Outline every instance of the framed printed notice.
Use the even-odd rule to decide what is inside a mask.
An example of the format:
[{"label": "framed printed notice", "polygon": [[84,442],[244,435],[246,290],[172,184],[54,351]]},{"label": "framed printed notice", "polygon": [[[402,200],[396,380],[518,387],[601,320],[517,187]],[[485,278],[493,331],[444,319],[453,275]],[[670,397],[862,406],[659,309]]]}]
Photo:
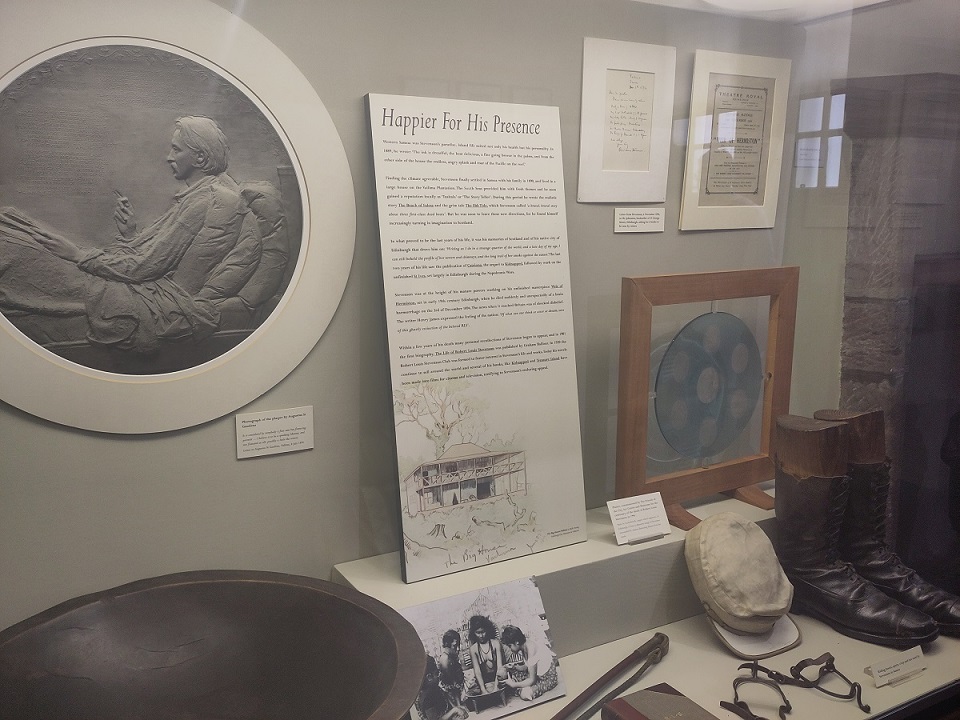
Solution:
[{"label": "framed printed notice", "polygon": [[404,579],[411,582],[577,542],[586,539],[582,464],[558,108],[552,107],[374,94],[368,96],[376,184],[398,461]]},{"label": "framed printed notice", "polygon": [[696,54],[680,221],[680,230],[694,230],[773,227],[776,218],[791,60],[698,50]]},{"label": "framed printed notice", "polygon": [[584,43],[578,202],[661,202],[665,201],[673,103],[676,48],[585,37]]}]

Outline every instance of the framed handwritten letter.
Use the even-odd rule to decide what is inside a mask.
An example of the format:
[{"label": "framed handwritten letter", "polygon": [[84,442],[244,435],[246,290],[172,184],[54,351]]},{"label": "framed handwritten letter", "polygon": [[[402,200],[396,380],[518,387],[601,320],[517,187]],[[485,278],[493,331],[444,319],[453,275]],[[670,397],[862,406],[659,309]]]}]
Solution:
[{"label": "framed handwritten letter", "polygon": [[578,202],[661,202],[665,201],[674,90],[676,48],[591,38],[584,38]]},{"label": "framed handwritten letter", "polygon": [[777,207],[791,60],[697,50],[695,62],[680,222],[680,230],[693,230],[774,227]]}]

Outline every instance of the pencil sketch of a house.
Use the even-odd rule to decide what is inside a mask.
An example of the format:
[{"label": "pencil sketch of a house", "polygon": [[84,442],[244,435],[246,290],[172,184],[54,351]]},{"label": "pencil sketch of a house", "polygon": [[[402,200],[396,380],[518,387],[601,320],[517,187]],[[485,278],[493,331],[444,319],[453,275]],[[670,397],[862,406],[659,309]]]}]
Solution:
[{"label": "pencil sketch of a house", "polygon": [[460,504],[476,502],[517,493],[526,493],[525,455],[523,451],[492,452],[472,443],[462,443],[450,447],[440,458],[420,465],[404,479],[403,485],[407,500],[407,508],[410,515]]}]

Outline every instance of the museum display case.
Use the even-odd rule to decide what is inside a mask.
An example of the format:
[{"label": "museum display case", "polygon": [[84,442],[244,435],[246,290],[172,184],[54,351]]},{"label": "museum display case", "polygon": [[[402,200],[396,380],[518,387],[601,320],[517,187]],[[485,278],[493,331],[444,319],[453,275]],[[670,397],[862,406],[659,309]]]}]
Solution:
[{"label": "museum display case", "polygon": [[[534,637],[558,658],[566,695],[524,709],[522,717],[546,718],[659,631],[670,648],[636,688],[664,682],[721,719],[741,663],[711,632],[683,561],[685,533],[703,517],[730,510],[756,523],[777,543],[776,485],[778,416],[846,423],[851,413],[882,412],[885,483],[873,502],[875,538],[937,589],[960,594],[960,60],[955,46],[960,7],[948,0],[821,0],[762,7],[745,0],[487,0],[475,3],[296,0],[112,0],[108,3],[10,0],[0,7],[0,578],[0,629],[71,599],[171,573],[239,568],[334,580],[399,610],[534,577],[550,630]],[[140,231],[178,207],[191,181],[216,172],[178,166],[177,119],[219,116],[237,186],[218,190],[248,225],[225,234],[228,244],[259,236],[259,254],[275,264],[262,298],[252,261],[212,243],[200,292],[179,287],[200,249],[164,256],[162,273],[148,278],[123,227],[135,207]],[[924,669],[901,683],[879,687],[865,670],[901,650],[853,638],[810,616],[794,613],[803,641],[763,664],[779,671],[828,651],[871,708],[786,686],[794,717],[927,717],[960,700],[960,640],[946,632],[921,644]],[[662,490],[671,525],[657,539],[619,545],[607,502],[648,495]],[[773,692],[746,701],[772,718],[778,710]],[[424,644],[437,662],[445,653],[438,637]],[[745,291],[717,278],[749,275]],[[67,281],[42,269],[65,261]],[[456,618],[464,649],[470,618]],[[475,700],[470,714],[499,712]],[[526,605],[520,626],[537,625]]]},{"label": "museum display case", "polygon": [[[402,583],[397,552],[336,565],[332,578],[397,608],[409,607],[450,595],[501,583],[515,577],[536,576],[566,686],[566,698],[523,710],[521,717],[550,720],[573,698],[659,632],[669,637],[669,652],[633,686],[633,690],[665,682],[719,718],[737,717],[720,708],[719,702],[733,699],[731,684],[745,660],[733,654],[711,629],[691,582],[684,558],[685,531],[675,528],[662,538],[635,545],[617,546],[606,511],[588,511],[588,542],[500,564],[412,584]],[[899,653],[895,650],[841,635],[819,620],[792,612],[790,616],[799,628],[800,642],[793,648],[762,661],[763,665],[786,673],[792,664],[830,652],[841,672],[862,685],[862,700],[871,707],[866,713],[854,703],[787,686],[783,689],[794,709],[789,717],[874,718],[947,718],[960,697],[960,638],[943,636],[923,647],[924,670],[902,682],[876,687],[865,669]],[[775,513],[716,496],[690,506],[690,511],[700,519],[731,512],[775,534]],[[775,694],[768,692],[747,695],[755,713],[767,717],[776,717]],[[840,691],[843,685],[830,683],[829,689]]]}]

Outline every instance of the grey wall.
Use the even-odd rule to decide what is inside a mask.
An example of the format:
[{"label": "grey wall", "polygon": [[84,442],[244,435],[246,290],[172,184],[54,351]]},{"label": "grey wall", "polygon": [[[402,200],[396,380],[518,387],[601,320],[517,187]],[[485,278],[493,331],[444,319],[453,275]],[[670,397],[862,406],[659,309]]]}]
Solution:
[{"label": "grey wall", "polygon": [[[341,306],[320,343],[291,375],[242,411],[314,405],[317,447],[308,453],[235,461],[233,415],[184,431],[137,437],[101,435],[58,426],[0,404],[0,628],[67,598],[144,577],[188,569],[233,567],[297,573],[326,578],[337,563],[398,548],[394,447],[373,181],[363,98],[369,92],[426,95],[560,106],[587,505],[595,508],[613,495],[620,276],[769,266],[782,263],[788,189],[784,181],[777,227],[767,230],[679,233],[677,227],[684,147],[672,146],[664,234],[614,236],[612,206],[576,204],[582,37],[588,36],[674,46],[678,48],[674,116],[682,128],[687,114],[694,53],[698,48],[800,59],[804,46],[803,28],[668,9],[624,0],[487,0],[465,4],[442,0],[313,0],[219,0],[284,51],[312,83],[340,131],[354,178],[358,220],[354,263]],[[792,92],[783,176],[788,176],[797,92]]]}]

